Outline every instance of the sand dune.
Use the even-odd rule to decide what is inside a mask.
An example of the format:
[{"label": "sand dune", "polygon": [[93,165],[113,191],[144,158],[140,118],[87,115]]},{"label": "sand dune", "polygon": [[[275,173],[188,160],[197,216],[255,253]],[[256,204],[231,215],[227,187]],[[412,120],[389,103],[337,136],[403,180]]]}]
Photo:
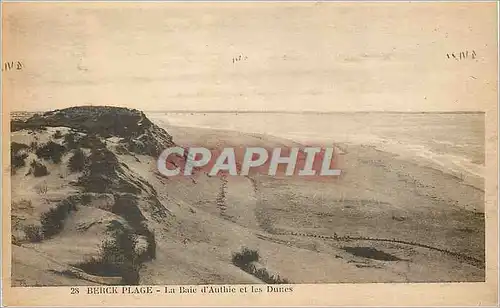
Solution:
[{"label": "sand dune", "polygon": [[[125,111],[131,116],[128,131],[90,132],[87,121],[78,124],[53,122],[55,112],[13,130],[11,142],[19,143],[16,155],[25,154],[25,165],[16,167],[12,176],[13,266],[13,284],[18,285],[60,285],[97,283],[95,277],[102,277],[101,283],[113,283],[117,277],[121,282],[145,284],[263,283],[279,277],[290,283],[349,282],[484,281],[484,192],[457,177],[398,155],[365,145],[343,147],[341,162],[342,176],[324,180],[253,175],[246,177],[210,177],[202,173],[192,177],[164,178],[157,173],[155,150],[173,140],[174,144],[213,147],[250,145],[267,147],[300,145],[298,142],[268,135],[150,123],[141,113]],[[97,137],[82,146],[86,160],[81,171],[70,171],[68,165],[76,150],[70,148],[68,136],[78,133],[83,138]],[[253,271],[234,263],[234,257],[244,246],[259,253],[257,265]],[[38,150],[51,141],[61,146],[61,158],[55,162]],[[48,231],[46,213],[63,207],[64,217],[58,220],[57,230]],[[47,175],[35,176],[31,160],[37,160],[47,168]],[[118,263],[109,262],[110,244],[126,260]],[[97,119],[108,112],[126,112],[112,109],[92,114]],[[136,127],[140,133],[129,129],[138,123],[147,123],[145,127]],[[70,273],[75,267],[85,274],[79,276]],[[136,276],[124,275],[128,265]],[[71,115],[76,111],[63,110]]]}]

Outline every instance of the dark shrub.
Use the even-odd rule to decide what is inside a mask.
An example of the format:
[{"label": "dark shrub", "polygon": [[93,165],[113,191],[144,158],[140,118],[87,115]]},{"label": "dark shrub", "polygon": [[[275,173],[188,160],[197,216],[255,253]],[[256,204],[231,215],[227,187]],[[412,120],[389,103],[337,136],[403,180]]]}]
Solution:
[{"label": "dark shrub", "polygon": [[93,134],[89,134],[91,135],[87,135],[79,136],[77,140],[76,141],[79,147],[83,148],[96,149],[101,149],[105,148],[105,144],[101,141],[99,137]]},{"label": "dark shrub", "polygon": [[92,258],[84,263],[76,264],[75,267],[79,268],[88,273],[94,275],[109,277],[122,277],[121,269],[117,265],[105,263],[101,260],[96,258]]},{"label": "dark shrub", "polygon": [[154,233],[147,227],[146,220],[139,207],[137,197],[131,194],[115,194],[115,201],[111,212],[124,218],[138,235],[145,236],[148,245],[146,250],[139,257],[141,261],[150,260],[156,258],[156,242]]},{"label": "dark shrub", "polygon": [[23,228],[26,236],[26,239],[31,242],[39,242],[43,240],[43,233],[42,228],[41,226],[33,225],[29,225]]},{"label": "dark shrub", "polygon": [[61,131],[60,130],[56,130],[55,134],[53,136],[54,139],[59,139],[63,137],[63,135]]},{"label": "dark shrub", "polygon": [[85,169],[84,174],[79,180],[79,185],[83,186],[86,192],[97,192],[99,193],[110,192],[114,190],[115,182],[120,179],[116,176],[116,171],[119,167],[118,161],[115,155],[105,148],[101,149],[94,148],[88,158],[89,166]]},{"label": "dark shrub", "polygon": [[250,248],[244,247],[241,252],[234,253],[232,256],[232,263],[237,266],[241,268],[243,268],[247,267],[249,263],[254,262],[258,262],[259,258],[259,256],[258,251],[249,249]]},{"label": "dark shrub", "polygon": [[82,135],[75,133],[69,133],[64,136],[64,142],[65,146],[69,149],[86,148],[90,149],[99,148],[105,148],[105,144],[101,141],[99,137],[93,134],[86,134]]},{"label": "dark shrub", "polygon": [[43,145],[36,150],[36,155],[40,158],[42,158],[46,160],[51,160],[55,163],[59,163],[66,149],[65,147],[56,143],[50,140],[47,144]]},{"label": "dark shrub", "polygon": [[113,240],[105,242],[102,248],[102,259],[104,263],[117,265],[121,270],[124,284],[136,285],[139,281],[139,275],[138,273],[140,265],[135,251],[135,247],[137,243],[137,236],[128,229],[123,228],[115,231]]},{"label": "dark shrub", "polygon": [[75,149],[77,150],[73,150],[73,154],[69,160],[68,163],[68,167],[71,172],[79,172],[84,170],[87,161],[84,152],[80,149]]},{"label": "dark shrub", "polygon": [[145,219],[146,220],[139,207],[137,197],[131,194],[115,194],[115,202],[112,208],[112,213],[113,213],[122,217],[127,221],[134,230],[136,230],[139,235],[146,235],[145,230],[148,230],[144,224]]},{"label": "dark shrub", "polygon": [[270,280],[270,276],[266,269],[262,268],[256,270],[254,274],[255,276],[265,282],[268,282]]},{"label": "dark shrub", "polygon": [[32,141],[29,146],[29,149],[32,151],[36,151],[37,147],[38,147],[38,143],[36,141]]},{"label": "dark shrub", "polygon": [[255,265],[251,262],[259,262],[259,255],[257,251],[249,249],[244,247],[241,252],[234,253],[232,256],[232,263],[240,268],[245,271],[253,275],[264,282],[270,284],[285,284],[290,283],[287,279],[283,279],[278,275],[273,275],[268,272],[266,268],[261,268],[257,269]]},{"label": "dark shrub", "polygon": [[29,146],[25,144],[15,142],[11,142],[11,152],[16,153],[21,150],[29,149]]},{"label": "dark shrub", "polygon": [[253,275],[266,283],[271,284],[287,284],[291,282],[286,279],[282,278],[278,275],[271,275],[265,268],[261,268],[259,269],[249,273],[253,274]]},{"label": "dark shrub", "polygon": [[12,119],[10,125],[11,123],[11,132],[14,132],[22,129],[26,127],[25,121]]},{"label": "dark shrub", "polygon": [[155,259],[156,257],[156,246],[155,235],[153,232],[149,232],[146,236],[148,244],[148,247],[146,252],[149,258],[151,259]]},{"label": "dark shrub", "polygon": [[90,173],[95,174],[100,174],[111,175],[115,173],[119,168],[119,163],[117,157],[110,151],[104,148],[103,149],[99,148],[100,149],[93,149],[91,153],[89,158],[91,162],[90,169]]},{"label": "dark shrub", "polygon": [[88,194],[82,194],[80,199],[80,203],[81,201],[82,205],[86,205],[90,204],[91,200],[91,196]]},{"label": "dark shrub", "polygon": [[12,174],[14,174],[16,169],[18,169],[25,166],[26,165],[25,160],[28,156],[28,153],[26,153],[28,146],[24,144],[13,142],[11,144],[11,158]]},{"label": "dark shrub", "polygon": [[28,156],[28,154],[26,153],[11,153],[11,158],[12,172],[15,173],[15,170],[25,166],[26,165],[25,160]]},{"label": "dark shrub", "polygon": [[105,175],[96,174],[91,176],[84,176],[79,179],[78,184],[83,187],[86,192],[105,193],[113,191],[113,180]]},{"label": "dark shrub", "polygon": [[372,259],[386,261],[400,261],[401,259],[391,254],[389,254],[383,251],[376,249],[372,247],[343,247],[344,250],[356,256]]},{"label": "dark shrub", "polygon": [[114,153],[105,148],[93,148],[89,157],[87,158],[89,163],[84,172],[84,176],[79,179],[79,185],[84,187],[85,191],[102,193],[107,192],[124,192],[134,194],[140,193],[140,189],[131,182],[124,179],[117,174],[118,171],[123,171],[117,158]]},{"label": "dark shrub", "polygon": [[64,136],[64,142],[65,146],[69,149],[73,149],[77,148],[76,135],[75,133],[69,133]]},{"label": "dark shrub", "polygon": [[76,266],[91,274],[103,276],[121,276],[123,284],[130,285],[137,285],[139,282],[139,276],[140,262],[136,254],[135,249],[137,242],[137,236],[128,229],[119,224],[116,224],[108,229],[113,232],[112,239],[104,241],[100,250],[100,258],[98,259],[94,258],[85,263]]},{"label": "dark shrub", "polygon": [[115,147],[116,153],[120,155],[130,154],[130,153],[125,146],[124,146],[120,144]]},{"label": "dark shrub", "polygon": [[64,226],[64,222],[70,212],[76,210],[76,205],[73,200],[68,198],[62,201],[55,207],[46,212],[41,215],[41,219],[43,234],[46,239],[60,232]]},{"label": "dark shrub", "polygon": [[30,171],[35,177],[39,177],[48,175],[49,173],[46,166],[42,164],[42,163],[35,160],[33,160],[30,165],[31,166]]}]

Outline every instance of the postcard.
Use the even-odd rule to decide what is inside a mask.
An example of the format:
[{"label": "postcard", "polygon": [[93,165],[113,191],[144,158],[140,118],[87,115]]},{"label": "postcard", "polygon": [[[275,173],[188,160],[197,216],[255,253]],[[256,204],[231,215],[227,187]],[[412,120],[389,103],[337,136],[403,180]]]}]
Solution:
[{"label": "postcard", "polygon": [[3,297],[5,306],[415,306],[498,305],[498,5],[494,2],[2,2],[2,165]]}]

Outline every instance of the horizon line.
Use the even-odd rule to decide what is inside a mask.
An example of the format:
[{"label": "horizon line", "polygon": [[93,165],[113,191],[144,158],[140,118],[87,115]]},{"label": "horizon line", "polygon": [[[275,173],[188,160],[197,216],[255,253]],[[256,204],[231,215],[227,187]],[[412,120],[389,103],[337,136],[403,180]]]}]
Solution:
[{"label": "horizon line", "polygon": [[453,111],[382,111],[378,110],[368,111],[317,111],[311,110],[301,111],[279,110],[271,110],[267,111],[263,110],[144,110],[144,112],[157,113],[194,113],[198,114],[203,113],[223,113],[230,114],[228,113],[265,114],[332,114],[341,114],[364,113],[375,113],[398,114],[478,114],[485,113],[485,111],[478,111],[480,110],[472,111],[463,110]]}]

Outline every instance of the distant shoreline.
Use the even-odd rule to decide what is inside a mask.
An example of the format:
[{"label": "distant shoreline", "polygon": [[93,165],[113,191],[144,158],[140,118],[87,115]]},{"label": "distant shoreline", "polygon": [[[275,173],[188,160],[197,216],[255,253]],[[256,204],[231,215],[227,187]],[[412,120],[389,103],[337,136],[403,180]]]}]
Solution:
[{"label": "distant shoreline", "polygon": [[234,110],[230,111],[226,110],[210,110],[202,111],[198,110],[194,111],[182,110],[152,110],[148,111],[143,111],[150,113],[167,113],[198,114],[208,113],[215,114],[219,113],[228,114],[238,113],[251,114],[484,114],[484,111],[417,111],[412,112],[396,111],[278,111],[258,111],[248,110],[244,111]]}]

